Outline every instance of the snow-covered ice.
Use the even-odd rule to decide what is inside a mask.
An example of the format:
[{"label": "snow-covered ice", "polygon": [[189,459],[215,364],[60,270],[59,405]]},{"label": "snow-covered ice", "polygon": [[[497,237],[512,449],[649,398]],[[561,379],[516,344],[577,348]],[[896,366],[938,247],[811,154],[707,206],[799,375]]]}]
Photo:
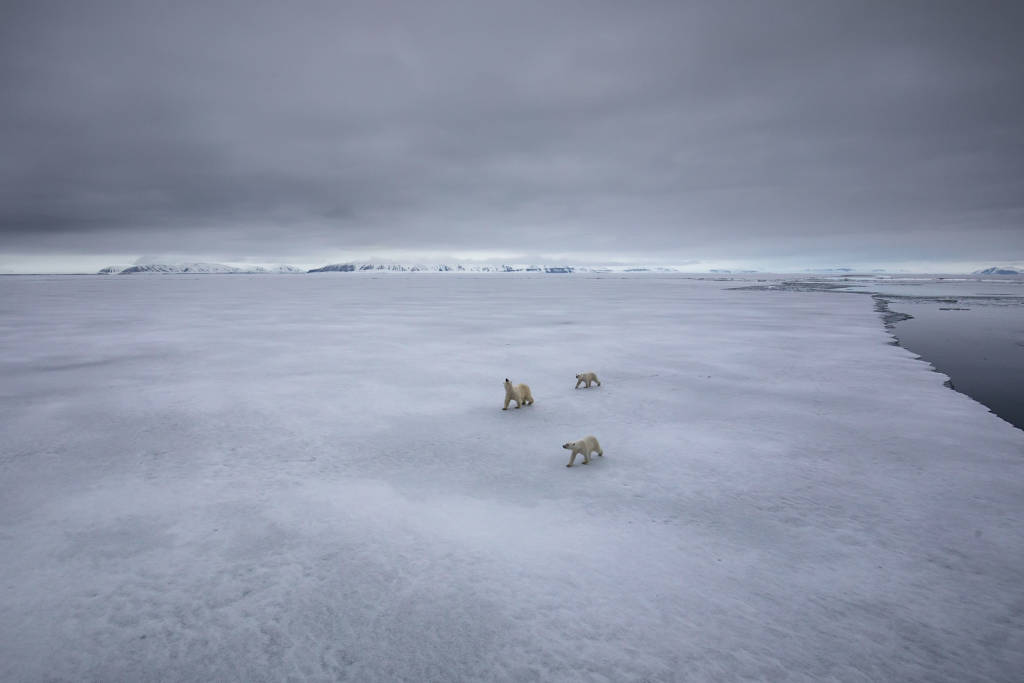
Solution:
[{"label": "snow-covered ice", "polygon": [[[891,341],[869,296],[728,289],[734,283],[669,276],[368,274],[340,276],[4,277],[0,288],[0,681],[483,681],[789,680],[794,681],[1012,681],[1024,671],[1024,435],[969,398],[943,387],[944,377]],[[599,438],[606,456],[567,470],[563,443],[590,433]],[[536,405],[502,413],[504,377],[531,385]],[[575,392],[575,373],[597,371],[603,386]]]}]

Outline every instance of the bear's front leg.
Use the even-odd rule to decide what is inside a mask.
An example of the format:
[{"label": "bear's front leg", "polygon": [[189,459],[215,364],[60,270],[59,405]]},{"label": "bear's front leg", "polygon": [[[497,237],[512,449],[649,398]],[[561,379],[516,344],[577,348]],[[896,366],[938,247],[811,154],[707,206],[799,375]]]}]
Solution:
[{"label": "bear's front leg", "polygon": [[506,397],[502,410],[507,410],[510,402],[510,398]]},{"label": "bear's front leg", "polygon": [[569,463],[565,466],[568,467],[572,467],[575,460],[575,458],[577,454],[576,452],[573,452],[570,457]]},{"label": "bear's front leg", "polygon": [[578,380],[576,384],[575,389],[578,389],[583,380]]}]

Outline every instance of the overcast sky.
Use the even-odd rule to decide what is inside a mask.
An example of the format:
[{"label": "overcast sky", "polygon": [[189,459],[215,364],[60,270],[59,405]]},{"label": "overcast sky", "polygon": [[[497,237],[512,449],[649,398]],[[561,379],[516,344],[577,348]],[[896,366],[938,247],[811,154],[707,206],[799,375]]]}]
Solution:
[{"label": "overcast sky", "polygon": [[643,261],[777,268],[1024,262],[1024,2],[967,1],[536,2],[136,2],[5,0],[0,9],[0,271],[84,268],[143,258],[319,264],[352,258]]}]

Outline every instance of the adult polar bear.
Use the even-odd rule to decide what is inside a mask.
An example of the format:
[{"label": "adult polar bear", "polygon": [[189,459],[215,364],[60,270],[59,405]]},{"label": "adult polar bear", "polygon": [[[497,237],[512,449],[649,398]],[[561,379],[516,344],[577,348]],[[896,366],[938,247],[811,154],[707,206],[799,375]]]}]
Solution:
[{"label": "adult polar bear", "polygon": [[582,454],[584,459],[582,464],[590,464],[590,452],[596,452],[598,456],[603,456],[603,452],[597,439],[593,435],[588,435],[576,441],[567,443],[563,445],[564,449],[572,450],[569,462],[565,467],[572,467],[578,454]]},{"label": "adult polar bear", "polygon": [[575,388],[578,389],[581,383],[586,383],[586,388],[590,388],[592,383],[596,382],[597,386],[601,386],[601,383],[596,374],[592,372],[582,372],[576,375],[577,381]]},{"label": "adult polar bear", "polygon": [[504,382],[505,392],[505,398],[503,410],[507,410],[511,400],[516,402],[515,408],[520,408],[522,404],[532,405],[534,402],[529,386],[524,384],[513,385],[507,377]]}]

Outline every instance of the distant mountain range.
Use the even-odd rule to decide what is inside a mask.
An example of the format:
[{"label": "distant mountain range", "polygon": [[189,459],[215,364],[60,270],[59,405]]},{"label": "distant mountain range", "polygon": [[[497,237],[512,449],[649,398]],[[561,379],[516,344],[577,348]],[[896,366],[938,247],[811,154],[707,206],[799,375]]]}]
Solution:
[{"label": "distant mountain range", "polygon": [[391,272],[534,272],[557,273],[590,272],[594,270],[584,267],[562,266],[510,265],[492,266],[488,265],[406,264],[345,263],[344,263],[328,265],[307,271],[311,273],[330,272],[372,272],[376,271]]},{"label": "distant mountain range", "polygon": [[[125,274],[142,273],[181,274],[286,274],[348,272],[461,272],[479,273],[500,272],[531,272],[557,274],[578,273],[683,272],[697,272],[687,269],[663,266],[626,265],[610,266],[592,266],[517,264],[492,265],[388,263],[362,262],[335,263],[308,270],[285,264],[266,266],[236,266],[218,263],[197,262],[177,264],[112,265],[99,270],[97,274]],[[1014,266],[996,266],[974,271],[972,275],[1024,275],[1024,267]],[[845,274],[860,272],[885,273],[885,269],[874,269],[867,271],[844,267],[805,269],[806,273]],[[705,272],[719,275],[734,274],[750,274],[760,272],[755,270],[711,269]]]},{"label": "distant mountain range", "polygon": [[506,264],[498,266],[485,265],[409,264],[346,263],[328,265],[307,271],[311,273],[330,272],[355,272],[378,271],[403,272],[539,272],[555,274],[566,274],[576,272],[598,273],[625,272],[681,272],[678,268],[655,266],[617,266],[613,267],[595,266],[574,266],[568,265],[550,266],[517,264],[513,265]]},{"label": "distant mountain range", "polygon": [[992,267],[981,270],[974,271],[972,274],[979,275],[1020,275],[1024,274],[1024,271],[1016,267],[1005,267]]},{"label": "distant mountain range", "polygon": [[101,269],[97,274],[123,274],[146,273],[171,274],[227,274],[282,273],[368,272],[530,272],[556,274],[567,274],[575,272],[601,273],[620,272],[681,272],[677,268],[654,266],[627,266],[605,267],[579,266],[502,265],[498,266],[484,265],[410,264],[382,263],[357,263],[352,262],[326,265],[306,271],[291,265],[240,267],[215,263],[160,264],[128,265],[113,265]]},{"label": "distant mountain range", "polygon": [[221,274],[281,273],[305,273],[303,269],[293,266],[284,264],[266,267],[262,266],[256,266],[245,268],[215,263],[190,263],[186,264],[152,264],[121,266],[109,266],[100,270],[98,274],[162,273]]},{"label": "distant mountain range", "polygon": [[[394,272],[505,272],[509,267],[505,266],[466,266],[460,265],[452,266],[444,264],[393,264],[353,263],[332,264],[309,270],[310,273],[331,272],[360,272],[371,271]],[[531,271],[541,272],[542,268],[530,266]]]}]

